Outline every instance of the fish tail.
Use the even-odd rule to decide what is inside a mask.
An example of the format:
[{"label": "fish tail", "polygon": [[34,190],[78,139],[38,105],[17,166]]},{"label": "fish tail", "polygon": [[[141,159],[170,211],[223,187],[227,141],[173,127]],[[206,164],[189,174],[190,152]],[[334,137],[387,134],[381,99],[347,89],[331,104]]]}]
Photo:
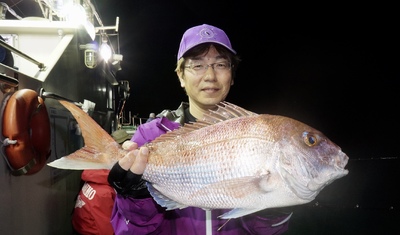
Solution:
[{"label": "fish tail", "polygon": [[58,100],[62,105],[69,110],[77,122],[81,130],[85,145],[84,147],[68,155],[54,161],[48,164],[49,166],[62,169],[80,170],[89,169],[110,169],[116,161],[112,159],[112,157],[119,154],[121,147],[104,129],[85,112],[79,107],[70,101]]}]

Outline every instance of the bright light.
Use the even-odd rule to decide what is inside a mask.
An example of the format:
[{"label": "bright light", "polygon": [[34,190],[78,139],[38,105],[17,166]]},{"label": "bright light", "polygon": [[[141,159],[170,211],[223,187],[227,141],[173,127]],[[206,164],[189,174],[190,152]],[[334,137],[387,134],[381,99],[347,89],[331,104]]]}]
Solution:
[{"label": "bright light", "polygon": [[52,8],[56,13],[58,17],[63,18],[70,14],[71,10],[73,7],[73,0],[53,0],[47,1],[47,2],[49,6],[53,7]]},{"label": "bright light", "polygon": [[74,5],[69,5],[64,8],[63,14],[64,14],[67,21],[72,22],[78,24],[82,24],[82,23],[87,21],[87,18],[85,9],[81,5],[73,4]]},{"label": "bright light", "polygon": [[99,49],[101,57],[107,62],[109,62],[107,61],[111,58],[112,54],[112,51],[110,47],[107,42],[103,42]]}]

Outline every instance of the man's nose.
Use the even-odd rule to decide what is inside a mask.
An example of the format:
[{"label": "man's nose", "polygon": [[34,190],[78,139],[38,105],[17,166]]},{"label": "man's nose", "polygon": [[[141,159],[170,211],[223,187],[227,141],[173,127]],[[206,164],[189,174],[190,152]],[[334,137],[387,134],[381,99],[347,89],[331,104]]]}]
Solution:
[{"label": "man's nose", "polygon": [[214,71],[213,65],[208,65],[207,69],[204,75],[204,79],[212,80],[216,80],[215,69]]}]

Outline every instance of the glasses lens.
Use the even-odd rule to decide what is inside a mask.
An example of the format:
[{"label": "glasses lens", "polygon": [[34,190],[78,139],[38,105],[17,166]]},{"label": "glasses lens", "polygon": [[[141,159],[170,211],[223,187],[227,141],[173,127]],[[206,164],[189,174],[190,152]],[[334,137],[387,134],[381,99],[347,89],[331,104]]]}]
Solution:
[{"label": "glasses lens", "polygon": [[198,75],[204,74],[208,69],[210,66],[216,72],[225,72],[230,70],[231,68],[231,63],[230,63],[226,61],[220,61],[222,62],[217,62],[212,64],[200,63],[192,63],[188,65],[185,66],[185,68],[189,68],[191,69]]}]

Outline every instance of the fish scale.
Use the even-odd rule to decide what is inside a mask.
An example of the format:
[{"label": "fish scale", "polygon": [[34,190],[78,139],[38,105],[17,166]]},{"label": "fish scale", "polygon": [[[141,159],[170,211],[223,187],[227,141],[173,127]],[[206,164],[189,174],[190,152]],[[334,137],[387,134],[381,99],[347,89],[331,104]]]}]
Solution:
[{"label": "fish scale", "polygon": [[[233,209],[219,217],[225,219],[236,218],[269,208],[284,207],[303,204],[311,202],[325,186],[348,174],[347,165],[348,157],[339,147],[319,131],[303,123],[291,118],[277,115],[257,114],[227,102],[218,103],[218,109],[204,115],[204,119],[162,135],[146,145],[149,149],[149,158],[143,177],[146,181],[150,193],[158,204],[169,210],[193,206],[206,209]],[[126,154],[110,135],[106,132],[89,116],[74,104],[66,101],[60,101],[74,116],[81,128],[85,146],[75,152],[49,163],[49,166],[64,169],[108,169]]]},{"label": "fish scale", "polygon": [[[242,179],[247,177],[256,180],[254,172],[263,172],[263,166],[267,166],[267,159],[262,154],[262,148],[256,148],[266,142],[261,138],[256,138],[248,134],[249,138],[236,138],[231,131],[224,136],[211,141],[200,138],[200,142],[206,142],[198,145],[203,147],[190,148],[190,156],[184,154],[180,156],[164,156],[164,159],[170,157],[173,159],[180,158],[188,160],[182,163],[185,167],[173,168],[157,167],[160,164],[152,164],[151,158],[143,177],[150,182],[153,182],[157,184],[156,188],[160,190],[162,194],[167,196],[175,200],[183,194],[187,196],[189,201],[196,205],[195,198],[199,200],[198,205],[202,205],[206,208],[215,208],[220,207],[227,208],[231,208],[239,202],[243,198],[249,195],[248,191],[244,190]],[[159,146],[155,143],[158,148],[150,147],[151,151],[158,155],[162,156],[164,151],[170,153],[169,150]],[[179,180],[187,178],[193,179],[190,185],[180,184]],[[250,151],[244,151],[244,144],[255,146]],[[154,176],[160,176],[168,178],[155,179]],[[180,172],[187,172],[181,176]],[[229,141],[227,136],[233,139]],[[208,204],[203,202],[209,200]],[[204,197],[209,198],[204,201]],[[247,156],[253,156],[251,159]],[[178,142],[174,144],[180,145]],[[232,125],[237,125],[233,122]]]}]

